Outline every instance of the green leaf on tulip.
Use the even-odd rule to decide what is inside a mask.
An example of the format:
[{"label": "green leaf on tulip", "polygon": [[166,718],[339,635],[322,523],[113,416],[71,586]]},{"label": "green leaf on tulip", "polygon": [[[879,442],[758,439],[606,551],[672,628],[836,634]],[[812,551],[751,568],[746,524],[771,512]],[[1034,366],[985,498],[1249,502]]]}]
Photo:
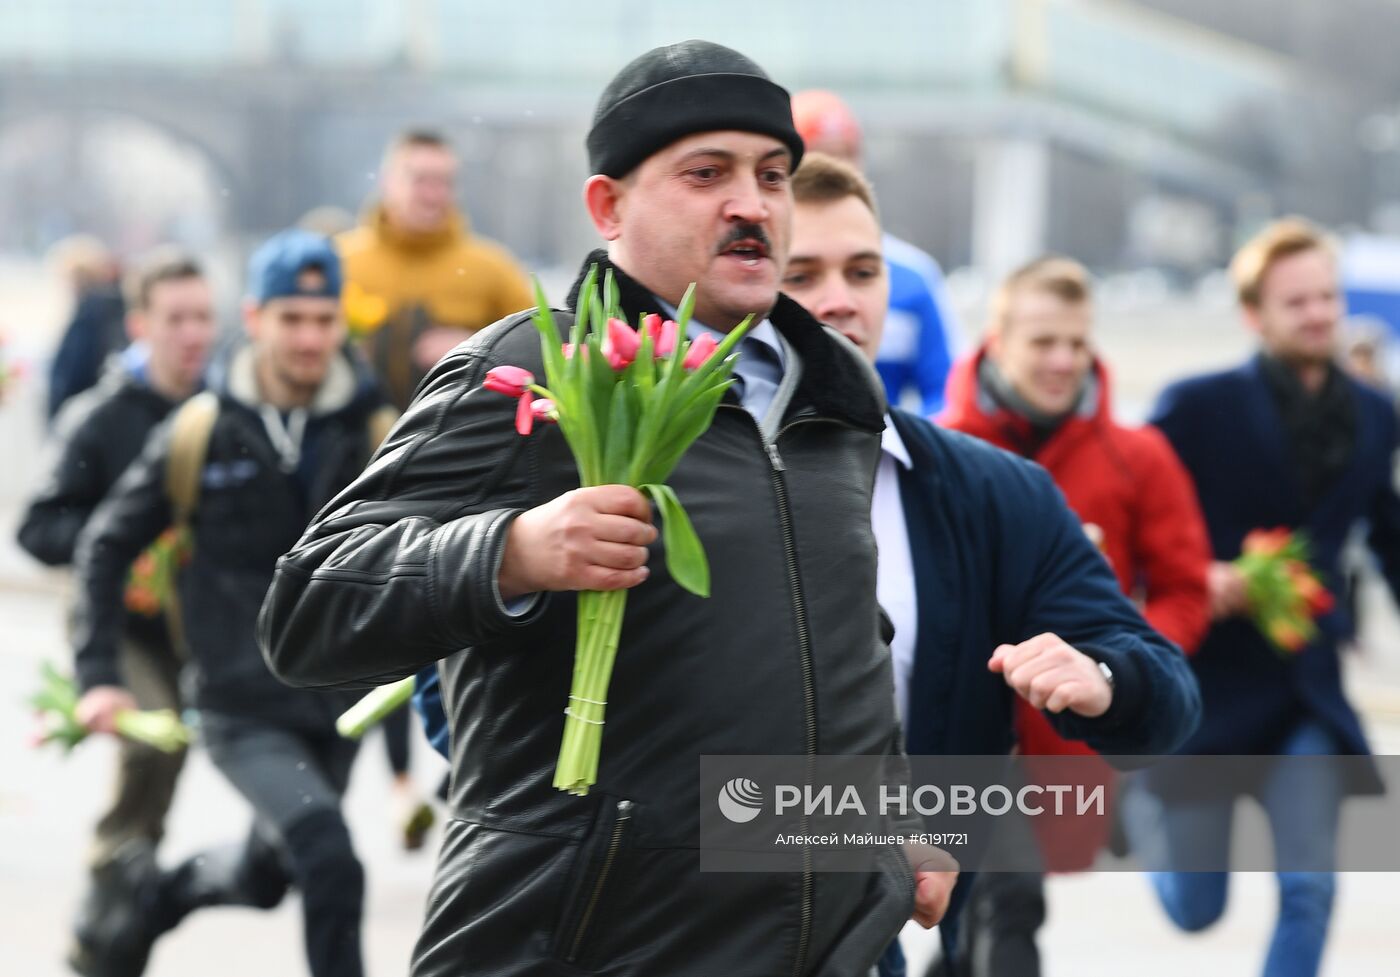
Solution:
[{"label": "green leaf on tulip", "polygon": [[621,482],[625,477],[627,465],[632,453],[633,423],[633,412],[629,403],[628,388],[623,382],[614,385],[611,397],[602,475],[609,482]]},{"label": "green leaf on tulip", "polygon": [[621,318],[626,318],[621,314],[620,291],[613,272],[610,267],[606,272],[604,286],[604,301],[609,314]]},{"label": "green leaf on tulip", "polygon": [[600,328],[591,331],[586,340],[588,351],[586,368],[588,380],[587,386],[581,389],[594,416],[600,451],[598,461],[602,465],[601,447],[606,438],[612,392],[618,378],[602,354],[603,332]]},{"label": "green leaf on tulip", "polygon": [[677,322],[683,337],[692,317],[696,295],[696,283],[692,282],[685,292],[677,309]]},{"label": "green leaf on tulip", "polygon": [[734,349],[748,331],[754,318],[750,315],[743,320],[721,340],[716,349],[706,361],[690,373],[681,387],[680,400],[682,404],[699,390],[708,386],[708,381],[720,371],[724,370],[722,377],[726,379],[732,370],[737,357],[731,358]]},{"label": "green leaf on tulip", "polygon": [[638,468],[638,479],[645,483],[664,482],[698,436],[697,430],[702,433],[709,425],[725,390],[734,384],[732,380],[727,380],[696,398],[691,405],[667,420],[655,442],[656,447]]},{"label": "green leaf on tulip", "polygon": [[542,340],[551,337],[558,338],[557,324],[554,318],[553,311],[548,302],[542,286],[537,277],[532,276],[532,287],[536,303],[536,309],[532,318],[541,334]]},{"label": "green leaf on tulip", "polygon": [[587,368],[582,359],[580,354],[589,326],[594,304],[592,300],[596,293],[595,282],[598,267],[594,264],[590,267],[579,293],[580,298],[569,340],[574,350],[574,356],[569,362],[568,374],[571,391],[582,394],[581,378]]},{"label": "green leaf on tulip", "polygon": [[651,395],[656,383],[656,368],[654,360],[654,348],[650,334],[643,328],[640,332],[641,342],[636,359],[628,369],[628,375],[640,391],[643,401],[647,403],[650,410]]},{"label": "green leaf on tulip", "polygon": [[656,502],[662,519],[662,535],[668,571],[677,584],[695,595],[706,598],[710,596],[710,578],[708,562],[702,545],[685,510],[672,488],[663,484],[646,484],[639,487]]},{"label": "green leaf on tulip", "polygon": [[541,337],[542,354],[546,368],[547,381],[551,384],[557,383],[556,378],[562,376],[565,364],[563,357],[558,330],[553,314],[538,278],[534,277],[532,281],[537,306],[534,321]]}]

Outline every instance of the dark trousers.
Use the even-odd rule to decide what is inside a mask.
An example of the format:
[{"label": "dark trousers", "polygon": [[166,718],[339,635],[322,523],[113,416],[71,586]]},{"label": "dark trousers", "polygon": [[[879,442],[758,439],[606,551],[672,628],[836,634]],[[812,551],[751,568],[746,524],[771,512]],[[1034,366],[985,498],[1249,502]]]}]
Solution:
[{"label": "dark trousers", "polygon": [[167,876],[162,887],[159,928],[170,928],[191,911],[205,906],[236,905],[264,908],[276,906],[290,885],[302,894],[305,947],[312,977],[361,977],[363,970],[360,933],[365,880],[340,809],[358,744],[339,737],[331,730],[315,735],[205,711],[201,717],[204,740],[214,764],[254,808],[255,821],[247,840],[192,857]]},{"label": "dark trousers", "polygon": [[1046,910],[1043,875],[1033,872],[987,872],[978,875],[962,917],[960,938],[952,971],[960,977],[1038,977],[1041,971],[1036,935],[1045,920]]},{"label": "dark trousers", "polygon": [[[1036,937],[1047,916],[1043,872],[1029,871],[982,871],[977,874],[959,921],[956,946],[952,960],[941,964],[938,973],[958,977],[1039,977],[1041,969]],[[999,864],[1032,869],[1041,863],[1038,845],[1027,818],[1013,817],[998,821],[993,838]]]},{"label": "dark trousers", "polygon": [[[111,801],[96,825],[89,857],[89,865],[95,869],[108,863],[115,852],[132,840],[146,841],[154,845],[160,841],[178,777],[185,759],[185,752],[165,753],[150,746],[119,738],[118,769]],[[127,637],[121,646],[121,667],[126,686],[142,709],[180,709],[179,683],[180,659],[167,641]]]}]

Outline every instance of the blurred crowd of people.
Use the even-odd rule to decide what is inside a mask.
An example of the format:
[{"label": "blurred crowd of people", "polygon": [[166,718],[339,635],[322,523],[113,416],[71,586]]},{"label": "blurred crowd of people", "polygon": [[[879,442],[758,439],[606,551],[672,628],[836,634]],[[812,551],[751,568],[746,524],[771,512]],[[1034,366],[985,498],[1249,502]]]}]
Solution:
[{"label": "blurred crowd of people", "polygon": [[[1256,352],[1234,368],[1180,380],[1163,391],[1144,427],[1114,417],[1111,366],[1096,350],[1093,276],[1070,255],[1039,255],[1000,281],[975,341],[965,343],[935,259],[883,230],[876,189],[861,175],[862,126],[838,95],[808,90],[791,98],[791,123],[806,150],[792,182],[791,240],[780,265],[782,291],[871,362],[889,401],[872,505],[879,604],[894,627],[889,646],[896,703],[909,754],[1199,753],[1368,756],[1371,748],[1342,684],[1340,650],[1355,626],[1345,601],[1320,621],[1321,635],[1294,655],[1279,655],[1248,619],[1250,593],[1234,561],[1251,530],[1283,526],[1307,532],[1315,567],[1331,587],[1345,587],[1342,549],[1359,527],[1393,592],[1400,594],[1400,504],[1390,478],[1398,424],[1380,365],[1387,335],[1371,326],[1347,329],[1336,249],[1324,231],[1298,218],[1270,223],[1238,251],[1229,270]],[[260,244],[243,283],[242,341],[221,344],[213,293],[201,257],[163,248],[125,268],[96,240],[72,239],[57,255],[78,299],[49,373],[50,456],[19,528],[19,544],[47,566],[72,566],[77,584],[70,631],[86,726],[110,733],[121,709],[175,707],[197,712],[201,745],[254,812],[247,837],[168,866],[156,857],[184,758],[124,741],[111,800],[96,826],[68,961],[82,975],[138,977],[157,939],[195,911],[220,904],[272,908],[293,887],[301,894],[308,968],[317,977],[360,975],[365,876],[340,807],[358,746],[336,734],[335,720],[358,693],[284,685],[265,659],[267,628],[284,644],[315,646],[322,635],[264,602],[279,567],[309,591],[378,587],[427,542],[384,539],[379,563],[356,566],[400,484],[368,483],[362,474],[400,415],[455,409],[426,376],[483,328],[535,306],[527,273],[504,247],[475,233],[457,202],[461,161],[443,134],[412,128],[387,145],[377,195],[358,222],[324,209]],[[1043,871],[970,873],[949,881],[939,974],[1027,977],[1041,973],[1036,933],[1047,921],[1044,872],[1087,871],[1109,841],[1107,825],[1050,824],[1051,838],[1000,839],[1044,852]],[[1314,872],[1279,871],[1279,913],[1262,971],[1271,977],[1319,972],[1334,898],[1333,845],[1344,798],[1382,790],[1379,779],[1289,781],[1280,776],[1252,786],[1278,839],[1307,850]],[[1224,912],[1229,873],[1171,871],[1171,846],[1209,836],[1226,853],[1235,796],[1186,799],[1099,762],[1091,779],[1122,799],[1123,826],[1135,849],[1167,852],[1149,879],[1170,919],[1185,931],[1206,928]],[[412,716],[402,709],[383,725],[394,788],[392,818],[406,850],[424,845],[435,811],[411,776]],[[1164,693],[1179,648],[1199,689],[1201,720],[1181,743],[1191,702]],[[739,214],[737,246],[761,255],[784,244],[762,219]],[[434,695],[423,709],[433,747],[449,754],[448,714]],[[142,554],[164,552],[169,579],[140,579]],[[346,672],[302,684],[371,687],[376,676]],[[335,595],[321,613],[371,619],[374,612]],[[884,974],[905,973],[897,943],[878,964]],[[411,448],[424,456],[453,451],[432,437]],[[794,353],[775,332],[779,379]],[[745,373],[745,399],[768,382]],[[433,663],[419,684],[429,693],[438,675]],[[292,550],[311,570],[278,562]]]}]

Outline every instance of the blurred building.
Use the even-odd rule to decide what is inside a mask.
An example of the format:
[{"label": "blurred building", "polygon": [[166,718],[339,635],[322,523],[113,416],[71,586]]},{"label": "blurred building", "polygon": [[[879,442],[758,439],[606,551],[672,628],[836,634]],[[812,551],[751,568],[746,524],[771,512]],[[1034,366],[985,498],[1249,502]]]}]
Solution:
[{"label": "blurred building", "polygon": [[[405,123],[439,124],[456,139],[465,160],[465,202],[477,227],[538,263],[571,262],[593,239],[577,200],[585,170],[582,140],[598,90],[623,62],[653,45],[699,35],[743,49],[789,88],[824,86],[846,95],[867,125],[869,163],[891,230],[928,248],[948,267],[972,265],[991,275],[1047,247],[1073,254],[1102,271],[1149,266],[1188,280],[1219,264],[1242,234],[1277,212],[1300,211],[1335,225],[1374,227],[1400,214],[1400,116],[1386,114],[1400,67],[1382,44],[1400,25],[1400,5],[1381,0],[960,0],[807,0],[797,5],[718,0],[702,5],[625,0],[539,0],[517,5],[428,0],[9,0],[0,7],[0,231],[0,250],[39,247],[67,231],[130,227],[133,197],[179,186],[178,207],[142,206],[162,214],[145,236],[253,236],[321,204],[356,208],[372,189],[380,147]],[[1348,24],[1368,57],[1352,59],[1338,24]]]}]

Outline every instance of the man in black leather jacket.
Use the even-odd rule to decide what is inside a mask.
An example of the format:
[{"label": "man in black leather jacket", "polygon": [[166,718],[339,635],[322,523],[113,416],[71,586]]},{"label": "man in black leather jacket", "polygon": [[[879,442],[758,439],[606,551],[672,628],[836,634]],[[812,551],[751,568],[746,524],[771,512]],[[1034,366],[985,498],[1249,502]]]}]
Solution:
[{"label": "man in black leather jacket", "polygon": [[[260,620],[260,638],[275,673],[295,686],[364,688],[440,663],[453,749],[452,813],[412,970],[416,977],[596,973],[620,975],[852,975],[866,972],[911,914],[931,926],[943,909],[934,878],[914,876],[899,849],[884,851],[878,873],[702,873],[697,852],[701,754],[899,754],[889,653],[880,636],[870,504],[885,407],[873,372],[853,347],[778,292],[791,218],[790,173],[802,154],[785,92],[738,52],[693,40],[652,51],[625,68],[603,93],[589,140],[588,211],[609,249],[587,258],[616,274],[627,317],[676,307],[688,282],[697,282],[695,321],[722,333],[753,312],[762,322],[741,345],[739,382],[670,479],[708,552],[714,586],[707,601],[689,595],[668,578],[644,497],[621,485],[580,489],[575,466],[556,428],[516,435],[512,402],[481,387],[486,370],[511,363],[543,376],[539,338],[526,312],[490,326],[440,362],[367,472],[327,507],[279,567]],[[585,798],[552,787],[574,654],[576,590],[632,588],[613,676],[598,782]]]}]

